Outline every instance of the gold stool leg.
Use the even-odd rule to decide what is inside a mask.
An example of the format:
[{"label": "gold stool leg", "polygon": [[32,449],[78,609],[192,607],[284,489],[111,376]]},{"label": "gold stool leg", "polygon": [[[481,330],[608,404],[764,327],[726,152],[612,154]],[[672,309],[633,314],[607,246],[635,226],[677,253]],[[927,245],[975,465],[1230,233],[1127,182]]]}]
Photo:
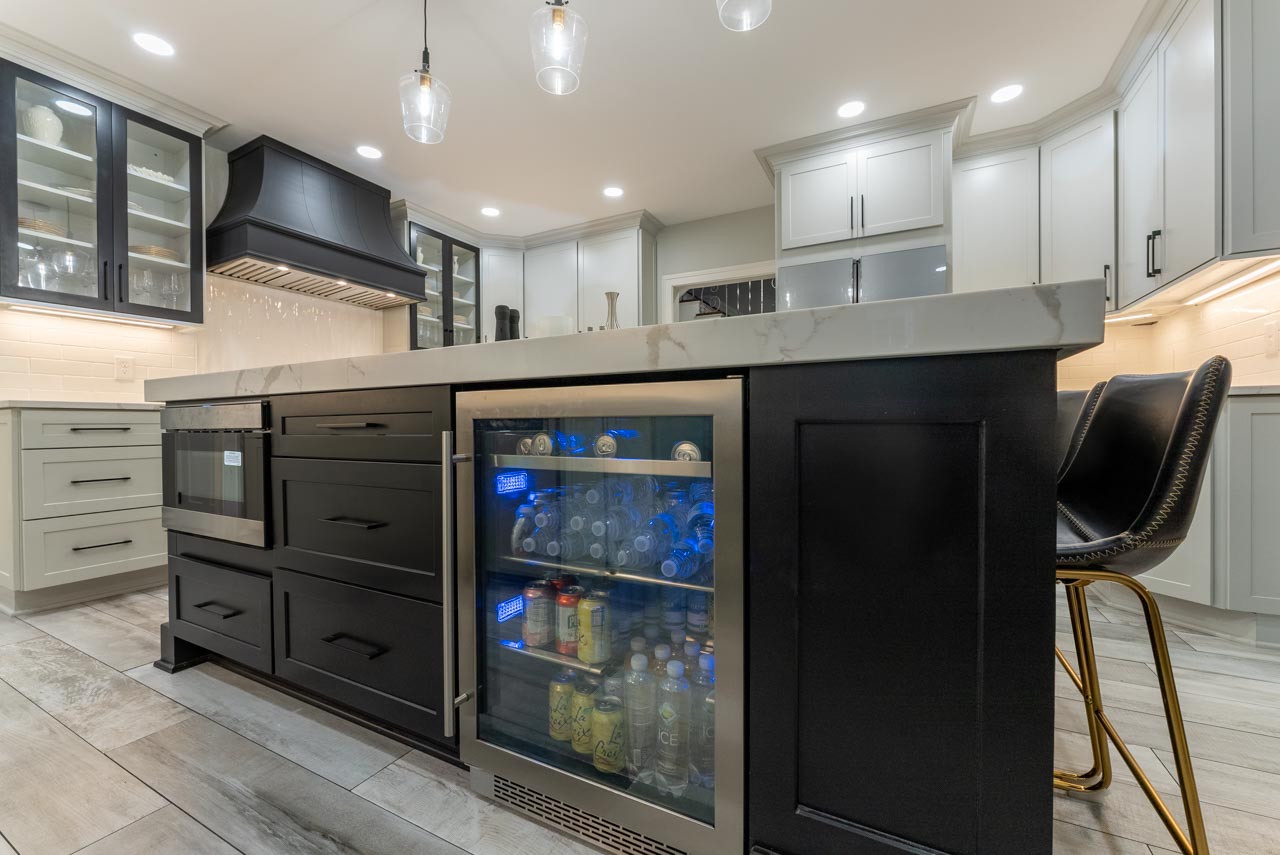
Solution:
[{"label": "gold stool leg", "polygon": [[1102,702],[1098,672],[1085,591],[1086,583],[1069,583],[1065,587],[1080,673],[1076,673],[1060,650],[1054,649],[1067,674],[1083,697],[1091,746],[1093,765],[1087,772],[1077,773],[1055,770],[1054,785],[1061,789],[1079,791],[1096,791],[1108,788],[1113,777],[1107,738],[1098,718],[1102,715]]}]

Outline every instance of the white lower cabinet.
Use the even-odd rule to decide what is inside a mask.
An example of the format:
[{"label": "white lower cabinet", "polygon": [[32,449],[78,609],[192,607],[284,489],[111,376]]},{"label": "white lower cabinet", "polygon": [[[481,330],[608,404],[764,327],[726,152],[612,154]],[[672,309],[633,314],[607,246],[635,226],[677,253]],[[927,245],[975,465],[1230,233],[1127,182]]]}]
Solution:
[{"label": "white lower cabinet", "polygon": [[1032,285],[1039,283],[1039,150],[1035,146],[954,162],[952,183],[953,217],[953,254],[952,291],[959,292]]},{"label": "white lower cabinet", "polygon": [[55,518],[22,523],[22,568],[23,590],[33,590],[163,565],[166,561],[166,539],[160,520],[160,507]]}]

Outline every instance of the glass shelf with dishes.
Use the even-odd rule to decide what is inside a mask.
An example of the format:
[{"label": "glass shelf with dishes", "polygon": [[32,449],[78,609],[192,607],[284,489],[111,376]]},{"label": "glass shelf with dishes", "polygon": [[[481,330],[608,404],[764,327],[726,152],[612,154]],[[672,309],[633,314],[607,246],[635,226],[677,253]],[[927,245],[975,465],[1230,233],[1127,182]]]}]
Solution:
[{"label": "glass shelf with dishes", "polygon": [[415,335],[410,347],[417,349],[472,343],[477,340],[478,324],[478,268],[479,250],[445,234],[413,222],[409,226],[410,254],[424,272],[426,299],[414,307],[411,327]]}]

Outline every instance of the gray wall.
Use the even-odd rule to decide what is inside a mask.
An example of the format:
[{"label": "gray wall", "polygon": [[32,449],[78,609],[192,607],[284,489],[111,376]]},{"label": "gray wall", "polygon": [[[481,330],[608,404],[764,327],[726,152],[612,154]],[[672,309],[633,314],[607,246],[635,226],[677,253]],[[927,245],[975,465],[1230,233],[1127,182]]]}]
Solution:
[{"label": "gray wall", "polygon": [[688,222],[663,228],[657,235],[657,271],[660,283],[662,276],[730,266],[774,259],[774,207],[770,206]]}]

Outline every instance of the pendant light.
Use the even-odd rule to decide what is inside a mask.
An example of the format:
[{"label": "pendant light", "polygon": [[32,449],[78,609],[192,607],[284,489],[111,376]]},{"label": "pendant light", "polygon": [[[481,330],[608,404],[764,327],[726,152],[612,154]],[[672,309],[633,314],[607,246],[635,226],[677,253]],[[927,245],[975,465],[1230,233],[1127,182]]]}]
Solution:
[{"label": "pendant light", "polygon": [[429,67],[429,52],[427,48],[427,1],[423,0],[423,21],[424,45],[421,68],[403,76],[400,80],[399,89],[404,130],[411,139],[426,144],[436,144],[443,140],[451,104],[451,94],[447,85],[437,77],[431,75]]},{"label": "pendant light", "polygon": [[757,28],[764,23],[771,13],[772,0],[716,0],[717,9],[721,23],[729,30],[743,32]]},{"label": "pendant light", "polygon": [[549,93],[557,95],[570,94],[578,88],[588,32],[584,18],[576,12],[568,8],[568,0],[547,0],[546,6],[535,11],[530,22],[530,40],[537,81],[540,88]]}]

